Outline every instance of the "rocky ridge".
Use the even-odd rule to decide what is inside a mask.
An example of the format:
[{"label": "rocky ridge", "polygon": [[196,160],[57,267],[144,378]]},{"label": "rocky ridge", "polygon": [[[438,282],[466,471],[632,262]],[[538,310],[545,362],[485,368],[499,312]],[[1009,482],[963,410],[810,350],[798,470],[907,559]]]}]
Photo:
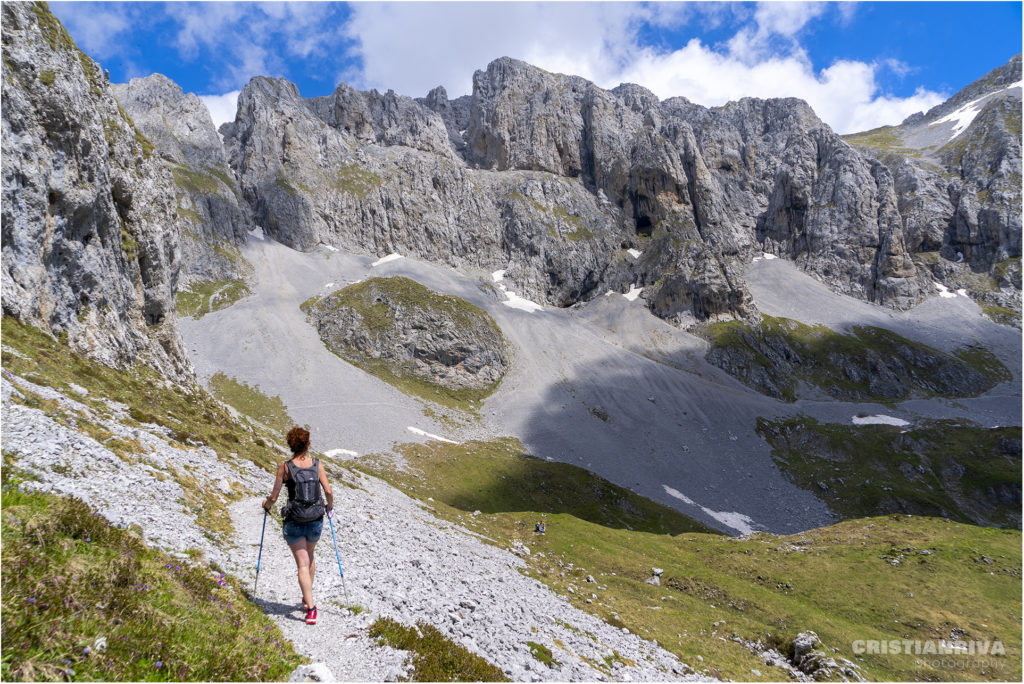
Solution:
[{"label": "rocky ridge", "polygon": [[174,379],[190,375],[191,366],[183,350],[174,315],[174,299],[180,265],[178,233],[167,228],[174,224],[173,178],[153,155],[153,146],[119,106],[99,65],[79,50],[44,4],[7,2],[3,6],[3,129],[4,149],[2,201],[3,313],[66,335],[73,348],[115,366],[142,360]]}]

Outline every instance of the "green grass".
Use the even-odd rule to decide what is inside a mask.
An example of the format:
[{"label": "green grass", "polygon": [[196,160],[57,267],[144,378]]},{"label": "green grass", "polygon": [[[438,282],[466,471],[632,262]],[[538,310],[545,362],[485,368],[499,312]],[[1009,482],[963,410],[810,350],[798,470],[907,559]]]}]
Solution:
[{"label": "green grass", "polygon": [[[25,490],[16,471],[8,463],[3,470],[2,526],[3,650],[0,672],[4,681],[269,681],[285,679],[303,660],[268,617],[247,601],[237,581],[203,566],[178,560],[148,547],[135,533],[114,527],[80,500]],[[106,649],[97,648],[97,639],[106,638]]]},{"label": "green grass", "polygon": [[[810,326],[790,319],[765,316],[757,328],[738,320],[709,324],[703,333],[711,345],[706,359],[760,392],[790,402],[799,398],[800,382],[818,388],[834,398],[845,400],[890,402],[914,396],[975,396],[1013,377],[991,352],[975,347],[962,349],[950,355],[882,328],[855,325],[849,333],[839,333],[822,325]],[[896,378],[895,384],[877,384],[881,368]]]},{"label": "green grass", "polygon": [[55,81],[55,72],[51,70],[44,70],[39,73],[39,79],[42,83],[48,87],[52,87],[52,86]]},{"label": "green grass", "polygon": [[547,647],[541,644],[528,640],[527,644],[530,649],[531,655],[538,661],[549,667],[560,667],[561,663],[553,657],[552,651]]},{"label": "green grass", "polygon": [[[432,508],[438,514],[506,547],[520,541],[530,548],[526,573],[554,589],[582,610],[592,612],[612,624],[654,640],[700,670],[697,654],[710,674],[737,680],[778,680],[788,678],[731,640],[732,633],[785,646],[800,631],[815,630],[828,649],[857,663],[870,680],[1018,680],[1021,675],[1021,532],[1014,530],[975,527],[940,519],[901,515],[853,520],[796,535],[780,536],[758,533],[744,540],[708,533],[659,534],[583,519],[569,511],[602,506],[586,502],[588,487],[573,485],[577,500],[566,505],[564,491],[552,486],[548,500],[534,473],[526,481],[506,478],[499,459],[491,471],[475,446],[432,456],[432,444],[406,460],[401,472],[379,461],[374,467],[392,483]],[[964,629],[967,639],[1000,639],[1007,653],[984,666],[980,657],[961,658],[960,664],[916,655],[854,655],[851,644],[858,639],[948,639],[951,629]],[[664,568],[661,587],[645,584],[652,567]],[[548,511],[546,535],[533,534],[533,524],[543,512]],[[488,496],[505,497],[480,515],[471,514]],[[615,658],[590,663],[610,676]],[[530,494],[518,495],[516,488],[530,484]],[[562,626],[583,633],[567,620]],[[593,592],[599,598],[584,602]]]},{"label": "green grass", "polygon": [[177,315],[199,318],[208,313],[227,308],[251,293],[246,283],[238,278],[213,281],[196,281],[182,287],[177,294]]},{"label": "green grass", "polygon": [[896,127],[892,126],[883,126],[869,131],[841,136],[844,140],[853,145],[868,147],[880,151],[894,153],[906,157],[921,157],[921,151],[903,146],[903,140]]},{"label": "green grass", "polygon": [[429,481],[433,497],[457,509],[491,514],[509,511],[530,511],[546,514],[567,514],[598,525],[666,534],[713,531],[673,509],[655,503],[577,466],[539,459],[527,454],[517,439],[505,438],[491,441],[471,441],[455,445],[440,442],[410,443],[396,447],[396,451],[414,466],[415,473],[392,472],[384,458],[369,456],[360,460],[356,467],[385,478],[402,489],[415,488],[422,477]]},{"label": "green grass", "polygon": [[[387,278],[374,278],[349,286],[329,295],[312,297],[300,305],[302,311],[310,317],[347,309],[358,314],[367,333],[377,339],[387,340],[397,333],[395,312],[402,309],[428,311],[448,319],[460,330],[487,328],[505,345],[507,344],[497,324],[484,310],[458,297],[440,294],[408,278],[396,276]],[[485,387],[452,388],[421,378],[414,362],[400,362],[390,359],[372,357],[322,334],[326,346],[338,356],[405,393],[458,410],[474,413],[479,403],[497,389],[500,380]]]},{"label": "green grass", "polygon": [[378,639],[381,643],[397,649],[411,651],[414,670],[410,681],[440,682],[457,681],[509,681],[501,670],[459,644],[444,636],[438,629],[420,620],[415,627],[405,626],[391,618],[384,617],[376,620],[369,628],[369,635]]},{"label": "green grass", "polygon": [[221,174],[205,173],[182,165],[172,164],[170,168],[175,181],[178,186],[193,193],[206,195],[219,194],[222,184],[229,188],[233,188],[233,183],[228,182]]},{"label": "green grass", "polygon": [[228,377],[223,372],[217,372],[209,379],[210,390],[216,398],[233,407],[241,413],[254,419],[281,433],[287,432],[295,423],[287,413],[287,408],[277,395],[270,397],[261,392],[258,385],[251,387],[247,384]]},{"label": "green grass", "polygon": [[982,306],[982,313],[995,322],[1004,325],[1020,327],[1021,321],[1021,313],[1008,308],[994,305]]},{"label": "green grass", "polygon": [[[990,428],[938,420],[909,428],[881,425],[858,426],[820,423],[809,417],[802,416],[778,421],[758,420],[758,433],[772,445],[774,461],[793,483],[825,500],[832,510],[848,518],[899,512],[947,517],[960,522],[1016,527],[1020,525],[1021,433],[1020,427]],[[999,493],[1010,498],[1001,501]]]},{"label": "green grass", "polygon": [[337,191],[354,195],[361,198],[366,196],[371,191],[381,186],[383,180],[379,175],[361,168],[356,165],[344,165],[339,168],[333,177],[329,181],[332,188]]}]

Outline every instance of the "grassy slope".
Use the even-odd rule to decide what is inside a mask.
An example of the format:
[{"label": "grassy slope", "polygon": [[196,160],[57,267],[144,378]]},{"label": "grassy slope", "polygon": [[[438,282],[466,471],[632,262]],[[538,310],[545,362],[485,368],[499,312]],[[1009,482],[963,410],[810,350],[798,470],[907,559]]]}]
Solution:
[{"label": "grassy slope", "polygon": [[[860,519],[788,537],[758,534],[744,540],[694,531],[674,535],[627,529],[615,508],[590,500],[590,488],[573,484],[574,498],[542,486],[532,460],[523,458],[508,443],[404,446],[407,468],[398,471],[384,456],[368,467],[411,495],[430,501],[436,512],[507,546],[518,540],[530,547],[530,574],[565,595],[581,608],[658,642],[696,667],[698,654],[712,673],[739,680],[785,678],[730,639],[732,634],[786,645],[799,631],[814,629],[827,647],[860,664],[870,678],[905,680],[1018,680],[1021,674],[1021,532],[975,527],[932,518],[901,516]],[[959,659],[967,669],[949,666],[954,660],[910,655],[853,655],[852,644],[857,639],[948,639],[953,629],[963,629],[967,639],[1001,639],[1008,654],[983,667],[980,657]],[[645,583],[653,566],[665,569],[660,588]],[[533,523],[546,514],[548,534],[533,534]],[[651,502],[647,515],[659,507]]]},{"label": "grassy slope", "polygon": [[[21,477],[8,462],[3,472],[2,528],[3,540],[3,651],[0,673],[5,681],[97,680],[102,681],[226,681],[281,680],[303,661],[269,618],[246,600],[237,581],[199,563],[182,562],[148,547],[135,533],[113,527],[80,500],[23,490]],[[106,649],[97,648],[96,640],[105,637]]]},{"label": "grassy slope", "polygon": [[804,416],[775,422],[759,420],[758,431],[773,447],[773,459],[795,484],[825,499],[833,510],[847,517],[902,512],[949,517],[960,522],[1014,526],[1020,525],[1021,430],[1018,426],[988,429],[975,425],[961,425],[948,421],[937,421],[908,429],[885,425],[850,426],[820,423]]},{"label": "grassy slope", "polygon": [[[871,400],[886,402],[904,398],[879,394],[870,381],[877,373],[871,369],[875,366],[886,365],[897,375],[910,394],[921,396],[964,396],[947,378],[971,374],[988,388],[1013,376],[987,349],[961,349],[952,356],[884,329],[870,326],[855,326],[850,333],[839,333],[821,325],[810,326],[791,319],[764,316],[760,326],[753,328],[738,320],[708,325],[704,333],[712,345],[707,357],[713,364],[722,355],[744,359],[739,373],[729,369],[741,381],[766,394],[771,394],[753,380],[760,375],[769,378],[778,389],[777,398],[792,402],[799,398],[799,382],[819,388],[835,398],[846,400]],[[838,356],[859,370],[861,377],[851,377],[836,368]],[[935,366],[911,362],[916,358],[926,356],[936,360]],[[902,368],[891,365],[892,360],[898,361]]]}]

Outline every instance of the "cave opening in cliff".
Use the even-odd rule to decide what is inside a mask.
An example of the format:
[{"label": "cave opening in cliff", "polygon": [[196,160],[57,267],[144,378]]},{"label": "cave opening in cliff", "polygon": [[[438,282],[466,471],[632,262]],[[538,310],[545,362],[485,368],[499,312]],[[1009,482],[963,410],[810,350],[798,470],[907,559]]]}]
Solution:
[{"label": "cave opening in cliff", "polygon": [[650,237],[652,233],[652,222],[650,218],[643,214],[639,214],[636,219],[636,230],[637,234]]}]

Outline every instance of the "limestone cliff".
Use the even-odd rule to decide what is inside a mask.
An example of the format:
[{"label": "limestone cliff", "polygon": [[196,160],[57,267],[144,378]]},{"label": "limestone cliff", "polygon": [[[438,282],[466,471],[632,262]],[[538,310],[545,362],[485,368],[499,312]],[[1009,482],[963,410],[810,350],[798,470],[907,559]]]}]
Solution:
[{"label": "limestone cliff", "polygon": [[191,374],[174,317],[174,297],[180,262],[178,236],[174,229],[173,178],[154,155],[153,146],[116,102],[100,66],[79,50],[44,3],[3,3],[3,77],[2,288],[4,313],[64,334],[73,348],[112,365],[142,360],[174,379]]},{"label": "limestone cliff", "polygon": [[145,78],[132,80],[127,84],[112,84],[112,92],[138,128],[154,145],[156,154],[169,169],[174,181],[174,198],[182,252],[182,272],[184,277],[214,280],[243,276],[245,267],[235,248],[244,242],[252,227],[246,204],[239,202],[234,174],[227,165],[224,149],[207,108],[196,95],[183,93],[178,85],[159,73]]}]

